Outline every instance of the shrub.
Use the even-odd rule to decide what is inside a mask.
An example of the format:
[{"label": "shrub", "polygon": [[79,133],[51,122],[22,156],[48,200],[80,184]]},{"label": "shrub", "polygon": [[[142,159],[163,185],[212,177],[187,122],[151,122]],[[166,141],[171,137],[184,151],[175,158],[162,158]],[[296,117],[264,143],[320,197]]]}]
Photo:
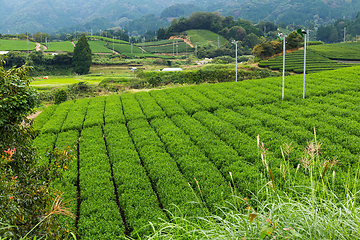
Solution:
[{"label": "shrub", "polygon": [[55,104],[59,104],[66,101],[67,99],[67,93],[65,89],[62,89],[58,90],[55,94]]}]

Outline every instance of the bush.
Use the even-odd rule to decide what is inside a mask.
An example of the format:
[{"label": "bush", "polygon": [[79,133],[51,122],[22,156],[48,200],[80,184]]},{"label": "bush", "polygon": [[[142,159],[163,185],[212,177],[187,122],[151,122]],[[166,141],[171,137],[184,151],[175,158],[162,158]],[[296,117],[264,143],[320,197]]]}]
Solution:
[{"label": "bush", "polygon": [[59,89],[61,90],[57,90],[57,92],[55,94],[55,104],[59,104],[66,101],[67,99],[67,93],[65,89]]},{"label": "bush", "polygon": [[36,150],[32,145],[32,139],[34,139],[36,134],[26,117],[36,105],[37,101],[37,96],[36,91],[29,86],[31,79],[27,76],[29,68],[25,66],[18,68],[12,68],[6,72],[0,65],[0,104],[1,108],[0,129],[0,200],[0,207],[1,211],[0,220],[0,239],[18,239],[37,236],[54,239],[65,239],[63,235],[65,231],[64,227],[55,220],[49,218],[55,218],[58,213],[51,206],[56,196],[57,202],[56,207],[68,215],[72,215],[64,206],[61,202],[61,198],[53,188],[55,179],[59,177],[68,162],[72,160],[73,156],[69,151],[50,150],[49,155],[49,159],[43,161],[50,164],[39,165],[40,158],[37,154]]},{"label": "bush", "polygon": [[235,59],[230,56],[221,56],[219,57],[215,57],[212,62],[218,64],[222,64],[231,63],[235,62]]}]

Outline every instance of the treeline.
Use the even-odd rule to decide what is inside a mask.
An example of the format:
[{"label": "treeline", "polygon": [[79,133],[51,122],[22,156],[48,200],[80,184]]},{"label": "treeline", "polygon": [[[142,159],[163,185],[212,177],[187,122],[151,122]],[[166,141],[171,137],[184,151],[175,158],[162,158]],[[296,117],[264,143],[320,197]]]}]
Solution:
[{"label": "treeline", "polygon": [[29,54],[22,52],[15,51],[11,51],[1,57],[0,56],[0,60],[5,60],[5,65],[3,66],[7,69],[14,66],[19,67],[27,63],[27,65],[32,67],[29,73],[34,76],[37,75],[63,75],[66,73],[70,73],[74,72],[72,63],[73,57],[73,53],[60,54],[52,56],[53,55],[45,55],[40,51],[33,51]]},{"label": "treeline", "polygon": [[[334,22],[334,24],[320,26],[317,31],[317,39],[327,43],[334,43],[344,41],[344,34],[345,36],[345,41],[352,41],[357,40],[357,35],[360,35],[360,12],[358,12],[355,19],[351,20],[349,19],[345,19],[341,18]],[[345,35],[344,33],[345,30]]]},{"label": "treeline", "polygon": [[258,44],[266,39],[273,40],[277,39],[277,31],[278,27],[275,23],[271,22],[260,21],[256,26],[250,21],[238,18],[236,21],[233,16],[222,17],[219,13],[200,12],[196,12],[191,14],[188,18],[183,17],[178,20],[174,19],[169,27],[165,29],[161,28],[157,31],[157,39],[167,39],[172,36],[177,35],[182,35],[184,31],[195,29],[203,29],[211,31],[220,35],[229,41],[225,45],[219,48],[215,49],[208,46],[198,46],[198,50],[197,53],[199,58],[208,57],[214,57],[227,55],[235,57],[235,45],[231,43],[233,40],[238,41],[238,54],[241,55],[245,54],[246,55],[251,54],[252,49]]},{"label": "treeline", "polygon": [[219,13],[199,12],[195,12],[190,15],[187,19],[183,17],[178,20],[176,18],[172,21],[170,26],[166,29],[160,28],[157,33],[157,39],[166,39],[173,35],[178,34],[187,30],[196,29],[202,29],[209,30],[216,33],[221,35],[229,40],[232,39],[242,41],[244,37],[252,33],[259,37],[263,36],[267,33],[268,34],[272,34],[272,32],[277,31],[278,26],[272,22],[259,21],[259,24],[255,25],[250,21],[238,18],[236,21],[233,16],[222,17]]}]

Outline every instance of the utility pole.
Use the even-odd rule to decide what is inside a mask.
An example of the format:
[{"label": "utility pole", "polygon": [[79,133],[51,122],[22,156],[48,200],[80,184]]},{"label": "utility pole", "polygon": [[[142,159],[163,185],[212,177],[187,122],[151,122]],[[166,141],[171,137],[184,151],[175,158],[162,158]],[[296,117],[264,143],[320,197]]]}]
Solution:
[{"label": "utility pole", "polygon": [[219,36],[218,38],[218,49],[219,47]]},{"label": "utility pole", "polygon": [[286,50],[285,52],[286,48],[286,39],[287,35],[281,34],[279,35],[280,41],[282,37],[283,41],[283,71],[282,75],[283,79],[282,86],[282,100],[284,100],[284,91],[285,83],[284,79],[285,75],[285,56]]},{"label": "utility pole", "polygon": [[344,43],[346,42],[346,38],[345,40],[346,34],[346,25],[344,28]]},{"label": "utility pole", "polygon": [[173,41],[173,57],[174,55],[174,39]]},{"label": "utility pole", "polygon": [[236,48],[235,52],[236,64],[236,69],[235,67],[236,71],[235,73],[236,77],[236,83],[237,81],[237,45],[238,41],[233,40],[232,43],[235,44]]},{"label": "utility pole", "polygon": [[195,58],[197,62],[197,44],[195,47]]},{"label": "utility pole", "polygon": [[306,49],[307,35],[308,31],[303,30],[302,32],[304,35],[304,66],[303,81],[303,99],[305,99],[305,83],[306,67]]},{"label": "utility pole", "polygon": [[178,57],[178,41],[176,41],[176,53]]},{"label": "utility pole", "polygon": [[29,54],[29,45],[28,32],[27,33],[27,45],[28,51],[27,51]]},{"label": "utility pole", "polygon": [[113,37],[113,53],[114,51],[114,35]]}]

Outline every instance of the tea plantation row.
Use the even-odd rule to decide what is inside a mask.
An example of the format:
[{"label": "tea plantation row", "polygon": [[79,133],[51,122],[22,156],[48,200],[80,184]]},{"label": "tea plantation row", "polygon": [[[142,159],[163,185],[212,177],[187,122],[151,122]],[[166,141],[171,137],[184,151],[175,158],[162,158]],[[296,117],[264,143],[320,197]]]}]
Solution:
[{"label": "tea plantation row", "polygon": [[[44,154],[46,148],[73,146],[78,150],[78,156],[62,179],[58,179],[58,188],[65,193],[65,198],[78,200],[70,202],[73,212],[78,213],[75,221],[64,223],[77,228],[80,239],[122,239],[126,236],[146,236],[152,232],[149,222],[156,224],[170,216],[168,210],[173,214],[190,216],[205,215],[216,212],[216,206],[232,200],[231,196],[234,191],[243,196],[251,196],[250,192],[256,192],[267,182],[272,181],[276,188],[285,189],[288,183],[284,180],[286,174],[296,175],[298,183],[309,181],[299,160],[304,155],[303,148],[314,136],[314,126],[317,133],[317,139],[322,142],[324,158],[331,159],[335,156],[343,163],[337,168],[333,186],[335,191],[341,186],[349,166],[358,162],[360,153],[360,108],[358,103],[360,99],[360,66],[326,72],[307,75],[306,84],[306,99],[302,99],[302,76],[286,76],[285,102],[281,100],[281,78],[272,78],[231,83],[209,84],[146,92],[132,93],[72,101],[48,107],[37,119],[35,127],[42,130],[34,142]],[[284,161],[279,147],[288,142],[294,150],[287,157],[290,168],[284,173]],[[266,152],[258,146],[257,139],[258,134],[267,147]],[[49,160],[44,156],[39,164],[48,164]]]},{"label": "tea plantation row", "polygon": [[[310,73],[314,72],[327,70],[331,70],[339,68],[352,66],[351,64],[339,63],[321,55],[318,52],[308,48],[306,58],[306,73]],[[285,71],[291,71],[297,73],[303,73],[304,67],[304,50],[293,52],[285,55]],[[282,70],[283,66],[283,57],[282,55],[263,61],[259,62],[259,67],[265,67],[269,68],[273,70]]]}]

